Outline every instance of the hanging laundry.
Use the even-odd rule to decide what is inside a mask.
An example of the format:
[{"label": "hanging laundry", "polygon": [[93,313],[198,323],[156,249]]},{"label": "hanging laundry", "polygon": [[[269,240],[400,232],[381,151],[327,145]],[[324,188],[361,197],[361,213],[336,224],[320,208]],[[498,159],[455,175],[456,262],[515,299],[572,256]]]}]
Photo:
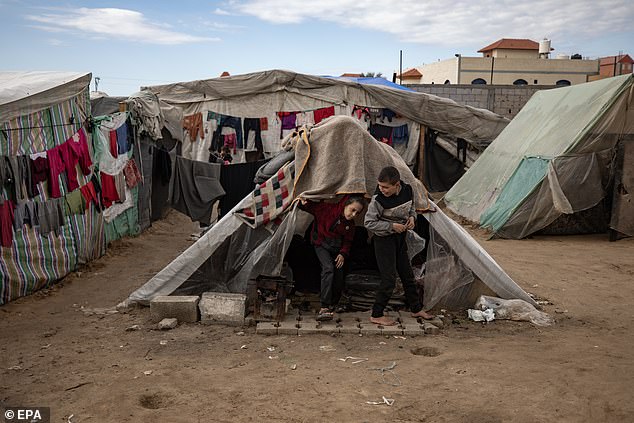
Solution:
[{"label": "hanging laundry", "polygon": [[118,156],[118,152],[117,135],[116,130],[112,130],[110,131],[109,132],[109,151],[112,156],[116,159]]},{"label": "hanging laundry", "polygon": [[100,181],[96,174],[97,173],[93,173],[90,182],[92,185],[95,192],[96,193],[98,210],[103,210],[104,207],[102,202],[101,201],[101,197],[102,191]]},{"label": "hanging laundry", "polygon": [[393,144],[407,144],[409,139],[408,124],[404,124],[397,127],[392,127],[392,140]]},{"label": "hanging laundry", "polygon": [[126,165],[123,170],[126,182],[128,188],[134,188],[137,184],[143,180],[138,168],[135,163],[134,159],[130,159]]},{"label": "hanging laundry", "polygon": [[118,202],[125,202],[126,200],[126,185],[124,173],[123,171],[122,171],[115,175],[114,176],[115,185],[119,198]]},{"label": "hanging laundry", "polygon": [[280,135],[280,139],[283,138],[283,131],[286,130],[296,129],[297,125],[296,118],[297,112],[278,112],[278,116],[281,122]]},{"label": "hanging laundry", "polygon": [[335,113],[334,106],[318,109],[313,112],[314,118],[314,123],[317,124],[321,122],[323,120],[327,118],[335,115]]},{"label": "hanging laundry", "polygon": [[298,113],[296,117],[297,121],[297,126],[312,125],[316,124],[315,123],[314,116],[313,112],[300,112],[302,113]]},{"label": "hanging laundry", "polygon": [[115,176],[107,174],[103,172],[100,172],[101,184],[101,193],[102,203],[105,208],[109,207],[115,202],[120,200],[115,181]]},{"label": "hanging laundry", "polygon": [[39,223],[37,209],[37,203],[34,201],[24,201],[18,203],[14,211],[14,229],[17,231],[22,229],[24,225],[28,225],[32,228],[39,226]]},{"label": "hanging laundry", "polygon": [[354,105],[352,111],[351,115],[356,117],[359,120],[361,120],[365,113],[364,109],[366,108],[360,106]]},{"label": "hanging laundry", "polygon": [[97,194],[94,186],[92,181],[90,181],[79,189],[84,200],[86,209],[88,209],[91,203],[94,204],[98,212],[102,211],[101,210]]},{"label": "hanging laundry", "polygon": [[260,120],[260,130],[263,131],[267,131],[268,129],[268,119],[265,117],[261,117]]},{"label": "hanging laundry", "polygon": [[28,159],[30,160],[31,174],[31,187],[34,196],[38,195],[38,191],[37,187],[38,183],[43,182],[48,180],[49,170],[48,160],[46,156],[41,158],[41,156],[34,159],[33,160],[32,156]]},{"label": "hanging laundry", "polygon": [[133,207],[134,206],[133,195],[131,191],[127,187],[124,195],[127,199],[121,203],[116,203],[112,205],[103,211],[103,217],[106,222],[111,222],[118,216],[125,211]]},{"label": "hanging laundry", "polygon": [[[16,199],[17,195],[16,191],[16,179],[20,176],[17,174],[18,170],[17,161],[14,157],[6,156],[0,156],[0,195],[1,197],[3,188],[6,190],[9,196],[7,199]],[[0,196],[0,202],[2,199]]]},{"label": "hanging laundry", "polygon": [[269,159],[252,162],[233,164],[221,167],[220,180],[222,187],[226,193],[220,200],[218,208],[220,217],[226,214],[248,194],[254,190],[254,178],[259,168],[264,164],[268,162]]},{"label": "hanging laundry", "polygon": [[64,164],[64,167],[66,175],[68,191],[74,191],[79,187],[79,183],[77,179],[77,175],[76,166],[78,163],[78,159],[75,155],[73,150],[68,142],[66,142],[58,147]]},{"label": "hanging laundry", "polygon": [[377,119],[379,119],[382,115],[382,109],[378,108],[374,108],[369,107],[365,108],[364,107],[365,118],[366,122],[368,119],[373,126],[375,124]]},{"label": "hanging laundry", "polygon": [[20,184],[21,188],[26,196],[25,198],[32,198],[37,195],[37,191],[34,192],[32,183],[31,168],[30,159],[28,155],[17,156],[18,166],[18,172],[20,176]]},{"label": "hanging laundry", "polygon": [[218,127],[214,134],[211,146],[211,151],[219,151],[223,144],[221,143],[224,141],[221,136],[223,128],[232,128],[236,131],[237,143],[237,148],[244,148],[243,144],[242,127],[242,122],[241,118],[223,115],[219,121]]},{"label": "hanging laundry", "polygon": [[381,119],[383,123],[384,121],[384,119],[388,119],[389,122],[392,122],[392,120],[395,116],[396,118],[396,113],[390,109],[388,108],[384,108],[383,110],[382,108],[382,112]]},{"label": "hanging laundry", "polygon": [[263,150],[262,140],[261,133],[261,122],[260,118],[244,118],[244,128],[245,148],[248,146],[246,145],[250,131],[254,131],[255,135],[255,146],[258,151],[262,152]]},{"label": "hanging laundry", "polygon": [[123,154],[127,153],[130,149],[131,145],[129,139],[128,126],[125,121],[120,127],[116,129],[117,141],[117,150],[118,154]]},{"label": "hanging laundry", "polygon": [[40,227],[40,233],[45,235],[53,231],[57,236],[59,233],[59,228],[65,224],[64,206],[65,202],[64,198],[53,198],[55,199],[50,199],[44,202],[38,202],[37,207],[38,215],[38,219]]},{"label": "hanging laundry", "polygon": [[387,126],[379,124],[374,124],[370,126],[370,132],[373,137],[379,141],[387,144],[392,146],[392,127]]},{"label": "hanging laundry", "polygon": [[187,132],[191,141],[195,140],[199,137],[204,140],[203,117],[201,111],[192,115],[186,116],[183,119],[183,127]]},{"label": "hanging laundry", "polygon": [[91,173],[92,160],[91,159],[86,136],[84,129],[80,128],[81,129],[65,142],[67,143],[77,159],[81,169],[82,173],[87,176]]},{"label": "hanging laundry", "polygon": [[230,134],[222,135],[223,139],[223,147],[227,147],[233,150],[233,153],[236,154],[237,152],[237,137],[235,133]]},{"label": "hanging laundry", "polygon": [[11,201],[5,201],[0,204],[0,245],[3,247],[11,247],[13,242],[13,233],[14,211],[14,203]]},{"label": "hanging laundry", "polygon": [[59,175],[65,172],[65,165],[63,161],[61,150],[61,146],[57,146],[47,151],[47,156],[49,172],[49,188],[50,194],[53,198],[57,198],[61,197],[60,182]]},{"label": "hanging laundry", "polygon": [[226,166],[189,160],[182,157],[176,157],[176,162],[174,168],[174,174],[172,185],[170,202],[172,207],[190,217],[192,221],[196,221],[209,226],[214,202],[226,193],[220,183],[220,176],[221,168]]},{"label": "hanging laundry", "polygon": [[71,215],[82,214],[84,213],[86,207],[83,196],[80,190],[76,190],[70,193],[69,193],[64,196],[65,202],[65,211],[67,216]]}]

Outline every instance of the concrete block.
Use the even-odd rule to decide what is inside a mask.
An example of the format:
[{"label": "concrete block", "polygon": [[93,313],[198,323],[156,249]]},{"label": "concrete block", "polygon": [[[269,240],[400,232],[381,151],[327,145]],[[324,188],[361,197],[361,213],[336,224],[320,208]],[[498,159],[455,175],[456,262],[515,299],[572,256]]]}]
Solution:
[{"label": "concrete block", "polygon": [[430,323],[436,326],[441,329],[444,327],[444,323],[442,319],[439,317],[437,316],[428,323]]},{"label": "concrete block", "polygon": [[363,335],[382,335],[382,333],[384,326],[374,324],[368,321],[366,324],[366,322],[362,322],[360,326],[360,333]]},{"label": "concrete block", "polygon": [[296,320],[287,320],[278,323],[277,331],[278,335],[298,335],[299,325],[300,327],[300,322]]},{"label": "concrete block", "polygon": [[201,323],[208,324],[218,323],[222,324],[243,325],[245,321],[245,311],[246,295],[242,294],[227,293],[205,292],[200,299],[199,305],[201,316]]},{"label": "concrete block", "polygon": [[180,322],[194,322],[198,321],[198,310],[199,296],[157,296],[150,301],[150,311],[151,319],[156,322],[166,318],[176,318]]},{"label": "concrete block", "polygon": [[440,329],[436,326],[428,322],[424,322],[426,323],[423,323],[423,330],[426,335],[436,335],[440,334]]},{"label": "concrete block", "polygon": [[384,326],[382,330],[382,335],[387,336],[399,336],[403,335],[403,328],[399,325],[395,325],[397,326]]},{"label": "concrete block", "polygon": [[278,334],[278,330],[277,323],[273,322],[258,322],[256,328],[256,334],[263,335],[276,335]]},{"label": "concrete block", "polygon": [[178,324],[178,320],[175,318],[165,318],[160,321],[157,326],[159,330],[167,330],[176,328]]},{"label": "concrete block", "polygon": [[322,322],[318,322],[314,320],[302,320],[298,329],[298,335],[313,334],[324,334],[328,335],[334,333],[339,333],[340,329],[339,324],[335,321]]}]

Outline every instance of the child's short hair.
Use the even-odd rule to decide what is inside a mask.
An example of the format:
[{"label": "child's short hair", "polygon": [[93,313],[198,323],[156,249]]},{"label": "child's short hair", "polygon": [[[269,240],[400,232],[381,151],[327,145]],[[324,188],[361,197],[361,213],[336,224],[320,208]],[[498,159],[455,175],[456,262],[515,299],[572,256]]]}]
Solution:
[{"label": "child's short hair", "polygon": [[361,195],[351,195],[346,201],[344,205],[345,206],[346,206],[355,202],[361,204],[364,209],[367,205],[367,201],[365,197]]},{"label": "child's short hair", "polygon": [[383,168],[380,172],[378,177],[378,181],[381,182],[388,183],[394,185],[400,181],[400,174],[398,170],[393,166],[388,166]]}]

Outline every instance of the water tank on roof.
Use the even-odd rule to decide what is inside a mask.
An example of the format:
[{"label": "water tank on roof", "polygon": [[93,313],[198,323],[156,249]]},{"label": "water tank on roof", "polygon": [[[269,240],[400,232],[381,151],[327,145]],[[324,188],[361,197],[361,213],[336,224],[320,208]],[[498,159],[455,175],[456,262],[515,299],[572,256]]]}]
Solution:
[{"label": "water tank on roof", "polygon": [[545,39],[539,42],[539,54],[540,58],[547,58],[550,53],[551,49],[551,41],[547,39]]},{"label": "water tank on roof", "polygon": [[572,60],[580,60],[582,59],[582,55],[577,53],[575,55],[574,53],[571,57]]},{"label": "water tank on roof", "polygon": [[562,53],[558,53],[560,54],[557,54],[556,59],[563,60],[569,60],[570,58],[570,56]]}]

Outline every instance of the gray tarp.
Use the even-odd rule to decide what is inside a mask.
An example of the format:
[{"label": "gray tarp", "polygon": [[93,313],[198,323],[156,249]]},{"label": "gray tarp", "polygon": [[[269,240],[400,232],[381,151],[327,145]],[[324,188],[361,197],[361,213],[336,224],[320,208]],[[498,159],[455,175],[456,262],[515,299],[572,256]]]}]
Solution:
[{"label": "gray tarp", "polygon": [[[248,280],[259,273],[280,274],[284,256],[294,233],[302,233],[306,226],[305,213],[292,206],[275,232],[269,234],[263,228],[251,229],[232,212],[246,207],[253,200],[249,194],[194,244],[146,283],[130,295],[129,301],[147,303],[153,296],[170,294],[183,284],[211,257],[218,255],[221,259],[206,277],[205,285],[207,290],[237,292],[245,292]],[[428,263],[436,263],[426,277],[425,285],[430,291],[426,308],[434,306],[458,288],[463,288],[478,279],[501,298],[519,298],[534,304],[533,300],[513,281],[466,231],[439,210],[437,212],[424,214],[433,230],[443,241],[434,242],[435,247],[429,249]],[[334,117],[315,127],[308,137],[312,153],[307,162],[329,150],[328,144],[336,142],[338,135],[347,134],[349,143],[365,143],[368,151],[382,146],[351,118]],[[413,176],[396,153],[387,155],[384,162],[324,161],[319,173],[357,175],[362,179],[367,172],[376,175],[385,165],[398,165],[403,173],[402,178],[407,181],[413,180]],[[310,191],[316,196],[329,197],[335,193],[325,186],[322,192],[308,184],[304,192]],[[297,172],[296,186],[304,186],[302,180],[308,177],[308,173],[301,175]],[[450,272],[437,263],[452,262],[454,271]],[[412,186],[421,195],[419,183]],[[305,172],[316,171],[307,166]],[[456,306],[472,305],[451,303]],[[296,164],[299,155],[296,149]]]},{"label": "gray tarp", "polygon": [[141,88],[157,94],[161,101],[182,107],[186,116],[206,109],[233,116],[248,117],[262,117],[273,111],[295,111],[312,110],[333,105],[360,105],[374,107],[388,108],[413,121],[433,128],[443,133],[473,141],[491,142],[506,126],[509,120],[490,111],[461,105],[451,100],[423,93],[405,91],[382,86],[363,84],[345,80],[339,80],[279,70],[271,70],[248,74]]},{"label": "gray tarp", "polygon": [[54,104],[61,103],[81,93],[89,84],[92,77],[91,73],[37,71],[25,72],[14,72],[0,71],[0,122],[4,122],[20,116],[30,114],[47,108]]}]

